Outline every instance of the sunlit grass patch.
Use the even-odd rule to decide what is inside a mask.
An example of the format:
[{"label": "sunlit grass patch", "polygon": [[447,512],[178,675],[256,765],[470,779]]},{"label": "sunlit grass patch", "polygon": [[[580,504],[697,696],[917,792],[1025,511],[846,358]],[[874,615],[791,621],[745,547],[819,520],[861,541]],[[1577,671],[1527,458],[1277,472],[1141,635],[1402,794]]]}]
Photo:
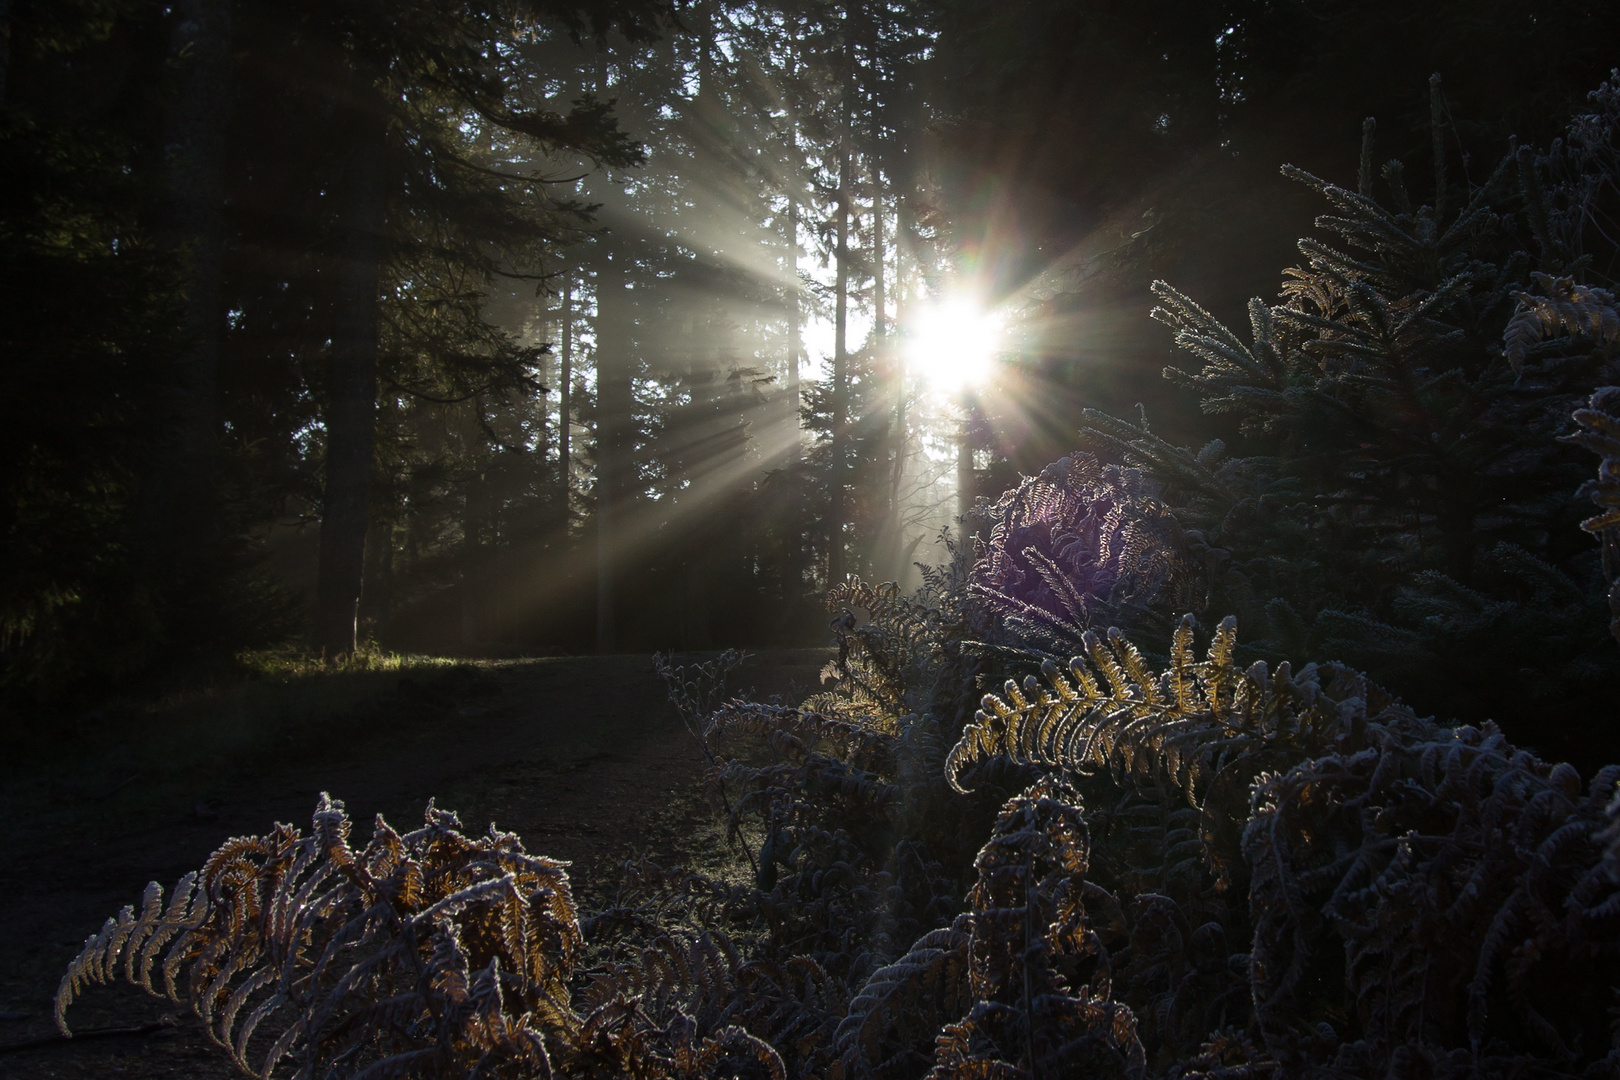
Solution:
[{"label": "sunlit grass patch", "polygon": [[288,679],[356,672],[396,672],[445,668],[453,666],[459,662],[448,658],[395,652],[383,648],[371,640],[363,643],[352,653],[330,660],[301,646],[282,646],[242,651],[236,655],[237,666],[247,678],[275,679]]}]

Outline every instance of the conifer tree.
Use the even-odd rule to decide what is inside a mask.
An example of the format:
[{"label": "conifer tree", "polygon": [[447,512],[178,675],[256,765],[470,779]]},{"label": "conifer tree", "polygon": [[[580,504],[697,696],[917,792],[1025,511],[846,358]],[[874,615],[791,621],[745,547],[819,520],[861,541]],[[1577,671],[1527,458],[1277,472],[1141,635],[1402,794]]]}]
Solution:
[{"label": "conifer tree", "polygon": [[353,650],[371,508],[378,379],[394,393],[453,403],[536,386],[533,355],[484,322],[481,298],[511,260],[533,259],[538,247],[578,230],[581,208],[552,200],[527,177],[502,174],[478,148],[478,134],[497,130],[545,149],[618,165],[632,164],[640,154],[602,105],[587,96],[561,113],[524,102],[510,70],[512,47],[533,20],[545,20],[569,33],[648,35],[657,29],[665,5],[652,1],[602,5],[412,5],[382,13],[342,6],[304,13],[293,25],[295,39],[322,51],[324,85],[291,87],[317,113],[332,86],[339,106],[311,171],[322,188],[314,200],[314,233],[329,262],[300,270],[308,283],[330,281],[334,306],[324,314],[330,351],[319,349],[323,451],[321,571],[317,586],[316,643],[330,656]]},{"label": "conifer tree", "polygon": [[[1565,153],[1511,152],[1477,188],[1450,174],[1446,155],[1436,157],[1428,201],[1419,202],[1398,160],[1373,171],[1375,126],[1366,125],[1360,190],[1345,189],[1291,168],[1284,173],[1314,189],[1332,208],[1317,224],[1337,241],[1301,240],[1304,264],[1287,271],[1280,305],[1251,301],[1248,341],[1162,282],[1154,315],[1174,329],[1177,345],[1202,361],[1201,370],[1166,369],[1166,377],[1200,395],[1204,410],[1234,420],[1244,453],[1235,454],[1218,438],[1199,450],[1172,444],[1142,424],[1087,412],[1084,441],[1151,472],[1211,579],[1209,604],[1266,629],[1254,651],[1272,658],[1330,657],[1367,667],[1421,707],[1476,720],[1490,718],[1549,753],[1584,757],[1614,748],[1615,734],[1569,724],[1620,686],[1620,668],[1605,646],[1604,582],[1595,551],[1579,541],[1577,490],[1586,464],[1558,441],[1572,408],[1611,376],[1603,349],[1505,339],[1533,270],[1578,277],[1591,272],[1592,251],[1581,253],[1582,191],[1603,185],[1603,162],[1589,161],[1555,184],[1548,171]],[[1610,95],[1597,127],[1610,139],[1620,120]]]}]

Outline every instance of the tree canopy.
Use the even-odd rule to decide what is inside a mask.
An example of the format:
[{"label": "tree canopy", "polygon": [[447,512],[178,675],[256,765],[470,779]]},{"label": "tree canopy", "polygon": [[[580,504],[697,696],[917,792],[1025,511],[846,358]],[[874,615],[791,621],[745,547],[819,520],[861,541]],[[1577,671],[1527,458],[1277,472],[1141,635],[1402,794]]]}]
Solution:
[{"label": "tree canopy", "polygon": [[[64,700],[255,645],[296,640],[336,658],[364,645],[444,650],[620,649],[818,641],[824,590],[851,574],[912,584],[964,510],[1074,450],[1085,427],[1103,455],[1140,465],[1145,443],[1229,446],[1230,460],[1286,462],[1273,480],[1396,509],[1428,483],[1477,515],[1492,486],[1477,470],[1446,479],[1402,463],[1397,424],[1378,418],[1367,471],[1342,457],[1323,416],[1250,419],[1253,387],[1211,412],[1158,376],[1172,343],[1147,317],[1151,281],[1171,281],[1180,340],[1196,345],[1267,295],[1321,206],[1312,188],[1277,175],[1285,162],[1448,229],[1487,192],[1523,244],[1534,199],[1518,187],[1556,182],[1547,165],[1492,171],[1514,144],[1556,159],[1560,134],[1607,72],[1614,16],[1600,5],[1483,9],[1471,5],[836,2],[261,3],[256,0],[77,0],[4,9],[4,380],[1,641],[9,693]],[[1307,600],[1277,584],[1268,598],[1390,626],[1402,576],[1346,537],[1357,587]],[[1495,299],[1434,330],[1477,342],[1460,369],[1477,381],[1514,301],[1476,267],[1499,256],[1476,236],[1447,254]],[[995,317],[996,376],[966,390],[947,385],[952,353],[922,332],[973,307]],[[1585,550],[1528,495],[1517,525],[1485,531],[1540,558]],[[1548,272],[1609,284],[1613,247],[1598,239]],[[1423,568],[1475,589],[1477,537]],[[1281,312],[1331,272],[1311,250]],[[1514,484],[1539,492],[1555,481],[1514,467]],[[1558,452],[1559,479],[1578,473],[1575,451]],[[1462,389],[1434,409],[1474,408]],[[1212,510],[1176,508],[1185,528]]]}]

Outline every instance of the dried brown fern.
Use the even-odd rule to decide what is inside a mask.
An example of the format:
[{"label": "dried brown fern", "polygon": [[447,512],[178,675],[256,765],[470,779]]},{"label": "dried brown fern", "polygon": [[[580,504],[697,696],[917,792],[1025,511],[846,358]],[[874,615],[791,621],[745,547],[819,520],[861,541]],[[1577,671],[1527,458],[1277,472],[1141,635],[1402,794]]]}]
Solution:
[{"label": "dried brown fern", "polygon": [[1005,683],[1003,695],[986,695],[981,711],[947,758],[946,778],[960,791],[971,768],[995,756],[1076,774],[1106,771],[1117,781],[1140,785],[1161,780],[1182,791],[1191,805],[1241,816],[1250,781],[1261,772],[1288,768],[1301,759],[1329,750],[1344,731],[1373,720],[1407,713],[1362,675],[1336,664],[1308,665],[1296,673],[1286,661],[1273,671],[1262,661],[1243,669],[1235,662],[1236,621],[1228,616],[1215,631],[1204,660],[1194,660],[1194,619],[1187,615],[1175,631],[1167,668],[1152,672],[1138,650],[1115,630],[1105,642],[1095,634],[1085,636],[1088,657],[1071,659],[1067,674],[1049,661],[1042,664],[1045,686],[1033,676]]},{"label": "dried brown fern", "polygon": [[1103,463],[1084,450],[1055,461],[981,509],[989,528],[979,543],[969,588],[976,602],[996,621],[995,641],[1061,658],[1073,651],[1088,628],[1111,625],[1141,625],[1143,620],[1155,621],[1166,610],[1184,610],[1209,591],[1185,550],[1181,528],[1165,506],[1150,494],[1143,472]]},{"label": "dried brown fern", "polygon": [[1579,283],[1572,277],[1555,277],[1541,272],[1532,272],[1532,277],[1540,290],[1540,295],[1522,291],[1512,293],[1519,305],[1504,332],[1505,353],[1515,373],[1521,372],[1529,349],[1543,340],[1566,334],[1591,340],[1607,351],[1620,342],[1620,314],[1614,294],[1604,289]]},{"label": "dried brown fern", "polygon": [[1091,841],[1074,792],[1046,779],[1006,804],[978,860],[978,881],[970,892],[969,988],[975,1002],[964,1017],[941,1029],[930,1079],[981,1077],[1144,1076],[1147,1064],[1132,1010],[1113,998],[1109,950],[1092,923],[1088,907],[1118,908],[1108,891],[1087,880]]},{"label": "dried brown fern", "polygon": [[[669,701],[676,709],[684,725],[697,744],[707,764],[716,795],[728,817],[734,817],[731,797],[721,773],[720,761],[711,740],[710,719],[726,699],[726,685],[730,675],[745,661],[747,655],[737,649],[728,649],[710,661],[683,665],[673,664],[673,654],[654,654],[653,669],[667,684]],[[758,874],[752,852],[745,848],[745,853]]]},{"label": "dried brown fern", "polygon": [[493,830],[479,839],[464,836],[454,815],[429,807],[426,828],[401,836],[379,818],[372,838],[360,852],[348,845],[349,823],[341,805],[323,797],[308,838],[289,826],[226,842],[198,873],[185,876],[166,906],[158,885],[149,886],[140,914],[128,907],[88,941],[63,978],[56,1009],[64,1033],[66,1009],[85,987],[119,978],[188,1004],[239,1068],[265,1078],[290,1059],[297,1080],[593,1076],[664,1080],[730,1077],[787,1080],[782,1057],[750,1027],[787,1040],[827,1045],[842,1004],[841,991],[805,961],[782,964],[742,960],[722,935],[702,935],[679,947],[667,933],[586,979],[579,1011],[572,996],[585,944],[563,864],[527,854],[515,836]]},{"label": "dried brown fern", "polygon": [[699,930],[746,923],[757,915],[758,907],[754,889],[680,867],[664,868],[644,857],[626,862],[611,906],[582,920],[581,929],[588,943],[594,947],[608,947],[618,942],[650,939],[674,925]]},{"label": "dried brown fern", "polygon": [[743,1030],[769,1045],[781,1068],[798,1077],[817,1070],[826,1063],[833,1031],[848,999],[843,986],[807,957],[792,957],[780,962],[767,957],[747,958],[724,932],[670,930],[631,946],[621,959],[588,974],[581,1004],[592,1013],[621,1001],[636,1002],[637,1021],[653,1033],[691,1025],[694,1035],[714,1039],[726,1030]]},{"label": "dried brown fern", "polygon": [[821,714],[809,708],[795,708],[738,701],[716,711],[709,720],[707,735],[710,739],[741,734],[760,739],[778,755],[789,760],[804,761],[818,754],[831,754],[850,765],[868,772],[888,772],[895,768],[900,739],[892,732],[849,720]]},{"label": "dried brown fern", "polygon": [[754,703],[733,703],[714,715],[707,736],[717,745],[730,745],[745,738],[764,745],[769,761],[751,757],[728,760],[716,775],[737,796],[727,819],[731,839],[743,841],[745,825],[761,838],[756,862],[757,914],[769,925],[772,948],[807,955],[840,977],[855,983],[902,953],[908,943],[954,911],[942,873],[921,840],[906,830],[923,822],[929,788],[943,789],[936,767],[944,755],[935,725],[913,716],[895,718],[899,734],[875,728],[853,717]]},{"label": "dried brown fern", "polygon": [[653,1031],[639,999],[616,995],[590,1012],[581,1023],[567,1075],[597,1078],[631,1077],[643,1080],[786,1080],[786,1072],[780,1057],[768,1043],[737,1026],[723,1028],[710,1035],[700,1035],[695,1019],[679,1013],[661,1030]]},{"label": "dried brown fern", "polygon": [[290,1058],[299,1077],[466,1076],[474,1067],[489,1075],[549,1075],[553,1056],[574,1034],[568,983],[581,940],[564,864],[527,854],[515,835],[493,831],[475,840],[462,834],[455,816],[429,807],[425,828],[401,836],[379,818],[371,841],[359,852],[348,846],[349,822],[341,806],[323,795],[307,837],[289,826],[229,841],[211,856],[201,871],[183,878],[165,907],[159,886],[149,885],[139,914],[127,907],[91,938],[70,966],[57,993],[57,1022],[67,1034],[66,1010],[84,987],[123,977],[154,994],[153,973],[163,974],[162,994],[186,1002],[240,1069],[264,1077]]},{"label": "dried brown fern", "polygon": [[873,585],[855,578],[830,590],[826,604],[834,616],[830,624],[839,653],[822,672],[823,681],[833,684],[829,690],[805,700],[804,707],[882,728],[915,707],[906,700],[926,683],[928,669],[937,662],[948,637],[948,618],[939,607],[909,599],[893,581]]},{"label": "dried brown fern", "polygon": [[747,654],[735,649],[729,649],[710,660],[682,665],[674,665],[674,654],[655,654],[653,658],[654,671],[666,682],[670,702],[676,709],[691,735],[703,745],[704,729],[709,719],[727,700],[727,685],[729,678],[747,659]]},{"label": "dried brown fern", "polygon": [[[1620,984],[1620,869],[1613,851],[1617,766],[1600,774],[1583,796],[1577,772],[1507,746],[1495,730],[1447,729],[1416,717],[1357,674],[1336,665],[1240,669],[1231,658],[1235,631],[1228,620],[1202,663],[1191,660],[1191,622],[1183,623],[1164,672],[1150,672],[1123,638],[1089,639],[1090,662],[1075,661],[1068,676],[1046,664],[1046,686],[1031,679],[993,696],[952,753],[948,774],[955,785],[993,755],[1125,790],[1118,804],[1086,815],[1117,842],[1104,881],[1136,895],[1123,920],[1126,941],[1113,944],[1113,994],[1133,1009],[1152,1061],[1204,1076],[1258,1076],[1326,1069],[1325,1075],[1494,1075],[1542,1063],[1549,1075],[1606,1075],[1620,1067],[1620,1043],[1608,1033],[1610,995]],[[1249,1022],[1251,1001],[1262,1042],[1213,1040],[1206,1033]],[[1168,810],[1164,790],[1177,788],[1200,812],[1197,823]],[[1222,901],[1222,891],[1247,896],[1247,918]]]}]

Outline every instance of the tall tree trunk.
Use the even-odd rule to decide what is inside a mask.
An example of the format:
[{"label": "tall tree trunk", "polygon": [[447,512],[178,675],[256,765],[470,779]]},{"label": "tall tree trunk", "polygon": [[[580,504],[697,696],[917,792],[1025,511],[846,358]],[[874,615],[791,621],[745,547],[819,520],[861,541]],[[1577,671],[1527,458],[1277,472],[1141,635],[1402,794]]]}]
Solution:
[{"label": "tall tree trunk", "polygon": [[840,584],[847,574],[844,529],[847,514],[846,497],[848,457],[849,385],[847,334],[849,279],[850,167],[849,126],[852,65],[846,24],[846,66],[842,110],[843,117],[838,178],[836,237],[835,322],[834,360],[832,381],[831,452],[828,576],[829,587]]},{"label": "tall tree trunk", "polygon": [[[873,303],[874,319],[872,343],[876,369],[881,380],[892,384],[895,380],[894,368],[895,358],[888,342],[886,246],[882,172],[874,162],[871,173],[873,229]],[[897,580],[894,570],[898,565],[900,513],[897,491],[893,485],[886,485],[882,492],[884,519],[873,551],[874,571],[885,578]],[[887,440],[893,474],[893,463],[899,456],[899,429],[891,429]],[[874,120],[872,134],[874,154],[881,138],[881,129]]]},{"label": "tall tree trunk", "polygon": [[872,206],[873,220],[873,272],[874,276],[873,297],[874,322],[873,329],[874,346],[880,359],[886,360],[885,346],[888,328],[887,318],[885,225],[884,219],[882,175],[875,167],[872,172],[873,194]]},{"label": "tall tree trunk", "polygon": [[[895,581],[902,581],[905,575],[904,504],[904,480],[909,451],[908,412],[906,358],[901,339],[889,351],[893,392],[893,451],[889,481],[888,501],[893,515],[894,547],[890,559],[891,572]],[[904,201],[896,196],[895,279],[895,325],[904,328],[908,295],[903,265],[905,254],[905,216]]]},{"label": "tall tree trunk", "polygon": [[[726,476],[729,456],[743,452],[726,438],[729,417],[723,356],[717,355],[707,362],[698,352],[687,372],[690,400],[684,410],[688,418],[681,424],[694,451],[687,466],[687,487],[676,496],[676,504],[697,507],[702,514],[687,529],[678,629],[679,646],[686,651],[706,650],[711,646],[710,605],[716,568],[722,564],[725,539],[734,529],[714,527],[725,519],[721,515],[731,495],[732,480]],[[720,319],[703,320],[695,317],[688,335],[692,340],[711,340],[710,334],[701,334],[698,327],[706,321],[711,329]]]},{"label": "tall tree trunk", "polygon": [[840,157],[836,236],[835,329],[832,399],[831,479],[829,521],[829,585],[841,584],[846,574],[844,531],[846,510],[849,404],[849,379],[847,350],[849,194],[848,180],[849,154],[846,146]]},{"label": "tall tree trunk", "polygon": [[187,402],[183,418],[183,442],[191,453],[203,452],[212,441],[217,417],[217,376],[222,316],[220,305],[224,226],[224,190],[227,123],[229,116],[229,53],[231,37],[231,0],[180,0],[170,53],[182,71],[180,89],[165,118],[164,149],[172,199],[167,215],[169,232],[186,253],[187,300],[184,326],[189,347],[181,360]]},{"label": "tall tree trunk", "polygon": [[596,491],[597,559],[597,652],[611,653],[617,650],[615,576],[621,564],[618,529],[625,511],[630,459],[630,434],[633,404],[632,367],[629,354],[631,342],[627,321],[631,316],[626,289],[627,253],[614,249],[603,259],[598,277],[596,353],[597,371]]},{"label": "tall tree trunk", "polygon": [[196,558],[209,548],[207,534],[217,528],[212,477],[218,422],[217,381],[223,319],[220,282],[223,262],[225,162],[229,113],[231,18],[230,0],[181,0],[175,10],[168,55],[177,80],[163,113],[161,135],[166,184],[157,218],[163,244],[179,256],[185,292],[181,327],[184,344],[177,363],[178,386],[167,437],[142,484],[139,511],[141,529],[150,555],[171,565],[177,554],[188,566],[188,576],[197,574]]},{"label": "tall tree trunk", "polygon": [[[798,462],[802,456],[800,431],[802,331],[802,302],[798,272],[800,212],[799,189],[800,177],[795,172],[789,176],[789,201],[787,249],[788,295],[788,326],[787,363],[785,375],[785,423],[793,434],[788,457],[789,462]],[[789,165],[792,169],[797,152],[797,124],[795,120],[790,127]]]},{"label": "tall tree trunk", "polygon": [[698,96],[700,100],[711,96],[714,92],[714,77],[713,58],[715,47],[712,7],[710,3],[700,0],[696,5],[696,33],[699,44],[699,83]]},{"label": "tall tree trunk", "polygon": [[572,481],[571,412],[572,408],[571,391],[573,375],[573,340],[574,318],[572,307],[573,275],[570,271],[565,275],[561,300],[561,350],[559,380],[558,456],[560,516],[565,533],[569,523]]},{"label": "tall tree trunk", "polygon": [[328,658],[351,653],[355,649],[358,608],[362,589],[376,418],[379,293],[384,217],[383,155],[386,148],[387,121],[380,111],[365,114],[363,102],[356,104],[355,129],[350,136],[350,155],[346,170],[341,239],[334,288],[335,310],[325,422],[327,439],[317,592],[316,643]]}]

